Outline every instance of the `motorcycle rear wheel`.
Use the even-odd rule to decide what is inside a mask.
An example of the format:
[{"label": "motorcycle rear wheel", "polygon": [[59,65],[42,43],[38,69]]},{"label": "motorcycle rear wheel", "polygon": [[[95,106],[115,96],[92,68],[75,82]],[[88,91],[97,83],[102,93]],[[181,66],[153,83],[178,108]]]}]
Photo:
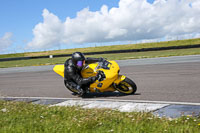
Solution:
[{"label": "motorcycle rear wheel", "polygon": [[117,85],[115,86],[116,90],[117,90],[122,93],[124,94],[131,95],[129,94],[133,94],[137,91],[137,87],[135,83],[130,79],[126,77],[126,78]]}]

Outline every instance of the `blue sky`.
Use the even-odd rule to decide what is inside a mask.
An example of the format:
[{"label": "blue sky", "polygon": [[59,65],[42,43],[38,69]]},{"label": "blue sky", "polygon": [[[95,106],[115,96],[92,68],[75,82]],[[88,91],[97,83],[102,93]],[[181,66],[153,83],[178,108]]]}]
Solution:
[{"label": "blue sky", "polygon": [[[13,33],[12,38],[14,46],[18,45],[22,45],[23,48],[29,40],[30,41],[33,37],[32,30],[36,24],[37,24],[43,20],[42,16],[42,12],[45,8],[57,15],[62,20],[63,20],[68,16],[72,17],[72,18],[76,16],[76,13],[86,7],[88,7],[93,11],[99,10],[102,5],[105,4],[111,7],[119,5],[117,0],[58,0],[6,0],[0,0],[0,37],[2,37],[6,32],[10,32]],[[13,52],[17,51],[21,52],[21,50],[13,50],[11,49],[7,52]]]},{"label": "blue sky", "polygon": [[[197,1],[193,0],[193,3],[189,2],[178,2],[180,0],[172,0],[177,2],[163,2],[166,0],[157,0],[158,2],[153,4],[154,0],[147,0],[148,4],[146,4],[146,0],[0,0],[0,54],[17,52],[32,51],[48,50],[62,48],[84,47],[91,46],[98,44],[112,44],[129,41],[146,40],[153,40],[157,38],[169,37],[173,37],[173,35],[183,35],[188,34],[194,37],[193,33],[198,34],[199,27],[192,22],[192,17],[197,23],[199,20],[200,11],[194,7],[199,4]],[[180,6],[184,6],[189,5],[193,8],[187,16],[182,16],[179,18],[183,21],[191,18],[191,25],[186,25],[190,22],[185,22],[186,30],[180,30],[181,27],[171,33],[171,30],[166,28],[170,28],[179,22],[171,24],[171,21],[165,19],[157,23],[159,17],[163,19],[162,15],[167,16],[172,15],[167,13],[164,9],[168,9],[171,5],[172,10],[176,11]],[[171,18],[175,19],[183,13],[188,12],[189,9],[185,10],[181,10]],[[169,25],[164,29],[162,29],[162,26],[167,24]],[[132,6],[129,10],[125,10],[129,5]],[[160,15],[157,11],[161,9]],[[91,20],[95,22],[86,23]],[[103,29],[96,29],[97,26]],[[159,14],[155,16],[155,11]],[[146,20],[151,20],[147,24]],[[147,32],[143,32],[143,30],[148,31],[149,35]],[[158,35],[157,32],[163,32]],[[170,34],[166,33],[170,30]],[[77,26],[81,26],[78,29]],[[73,30],[73,33],[69,32]],[[134,25],[130,27],[129,25]],[[150,13],[149,17],[148,12]],[[144,17],[147,16],[150,18]],[[121,21],[126,20],[128,21]]]}]

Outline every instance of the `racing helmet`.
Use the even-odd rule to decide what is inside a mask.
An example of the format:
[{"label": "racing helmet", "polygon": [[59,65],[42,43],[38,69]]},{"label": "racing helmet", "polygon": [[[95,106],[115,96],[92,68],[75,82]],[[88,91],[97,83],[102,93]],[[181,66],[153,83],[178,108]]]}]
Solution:
[{"label": "racing helmet", "polygon": [[83,53],[79,52],[76,52],[72,54],[72,59],[73,63],[78,69],[82,69],[82,68],[84,65],[85,61],[85,57]]}]

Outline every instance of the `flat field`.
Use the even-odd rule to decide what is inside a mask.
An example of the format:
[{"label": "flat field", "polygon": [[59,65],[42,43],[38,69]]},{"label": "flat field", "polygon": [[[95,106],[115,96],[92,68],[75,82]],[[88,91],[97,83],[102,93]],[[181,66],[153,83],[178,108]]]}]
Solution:
[{"label": "flat field", "polygon": [[150,48],[163,47],[176,46],[180,46],[191,45],[200,44],[200,38],[198,38],[196,39],[179,40],[175,41],[167,41],[161,42],[147,43],[133,44],[117,45],[109,46],[95,47],[81,48],[71,49],[55,50],[51,51],[33,52],[27,52],[23,53],[11,54],[0,55],[0,58],[4,58],[19,57],[39,56],[52,55],[66,54],[70,54],[76,51],[85,52],[98,52],[102,51],[119,50],[135,49]]},{"label": "flat field", "polygon": [[[0,55],[0,58],[21,57],[38,56],[52,55],[67,54],[69,54],[78,51],[86,53],[89,52],[95,52],[115,50],[137,49],[150,48],[164,47],[175,46],[180,46],[191,45],[200,44],[200,38],[197,39],[180,40],[174,41],[161,42],[153,43],[145,43],[137,44],[117,45],[112,46],[94,47],[85,48],[71,49],[58,50],[50,51],[39,52],[23,53],[2,55]],[[192,55],[196,55],[200,54],[200,48],[192,48],[188,49],[180,49],[168,50],[154,51],[138,52],[126,53],[108,54],[104,54],[88,56],[89,57],[102,57],[106,58],[110,60],[124,60],[128,59],[149,58],[162,57],[175,56]],[[17,67],[31,66],[48,65],[63,64],[65,60],[70,57],[61,57],[59,58],[54,58],[50,59],[47,58],[23,60],[11,61],[6,61],[0,62],[0,68]]]},{"label": "flat field", "polygon": [[[192,48],[190,49],[169,50],[158,51],[140,52],[125,53],[115,54],[106,54],[87,56],[88,57],[101,57],[106,58],[110,60],[119,60],[134,59],[147,58],[164,57],[175,56],[192,55],[199,55],[200,53],[200,48]],[[49,65],[62,64],[66,61],[65,60],[69,58],[70,57],[60,57],[58,58],[52,58],[34,59],[26,60],[8,61],[0,62],[0,68],[17,67],[32,66]]]}]

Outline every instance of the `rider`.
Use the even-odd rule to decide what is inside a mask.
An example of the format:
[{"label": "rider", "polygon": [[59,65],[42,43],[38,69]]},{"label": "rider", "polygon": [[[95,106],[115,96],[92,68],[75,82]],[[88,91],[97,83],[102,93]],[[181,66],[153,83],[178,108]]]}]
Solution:
[{"label": "rider", "polygon": [[81,71],[84,65],[87,64],[103,61],[105,59],[101,58],[85,58],[84,54],[83,54],[80,52],[76,52],[72,54],[72,57],[67,60],[66,60],[65,64],[64,79],[65,86],[71,90],[74,90],[79,96],[83,96],[85,94],[86,90],[89,86],[90,84],[94,82],[101,77],[102,77],[102,73],[98,72],[96,76],[87,78],[83,78],[81,75]]}]

